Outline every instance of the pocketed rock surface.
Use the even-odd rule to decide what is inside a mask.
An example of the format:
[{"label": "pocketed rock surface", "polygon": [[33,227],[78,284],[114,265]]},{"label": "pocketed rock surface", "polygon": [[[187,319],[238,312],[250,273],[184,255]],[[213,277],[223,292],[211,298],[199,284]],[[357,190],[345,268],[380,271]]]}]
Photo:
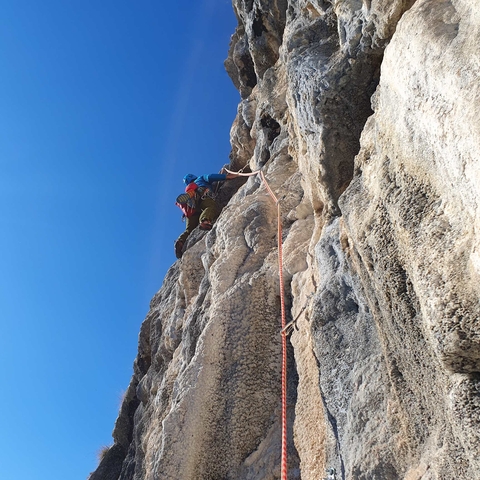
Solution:
[{"label": "pocketed rock surface", "polygon": [[[288,479],[314,480],[327,478],[326,469],[336,468],[336,479],[389,480],[480,479],[480,5],[468,0],[232,0],[238,23],[225,65],[242,98],[231,132],[231,168],[262,169],[281,204],[287,320],[294,323],[288,339]],[[257,176],[228,182],[222,193],[225,207],[211,232],[195,231],[188,240],[185,255],[170,268],[142,326],[132,379],[113,432],[114,443],[89,480],[272,480],[280,478],[281,431],[281,338],[276,207]]]}]

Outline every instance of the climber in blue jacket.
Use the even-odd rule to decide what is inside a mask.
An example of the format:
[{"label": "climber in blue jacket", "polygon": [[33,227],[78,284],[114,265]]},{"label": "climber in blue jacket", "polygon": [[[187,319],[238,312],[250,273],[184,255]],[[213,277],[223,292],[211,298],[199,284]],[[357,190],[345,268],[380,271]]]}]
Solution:
[{"label": "climber in blue jacket", "polygon": [[233,173],[221,174],[212,173],[199,176],[192,174],[187,174],[183,179],[186,186],[185,191],[191,196],[194,201],[195,206],[189,213],[184,214],[186,221],[186,229],[178,238],[175,243],[175,253],[178,259],[181,257],[184,244],[187,238],[194,229],[199,225],[201,230],[210,230],[219,213],[217,205],[215,201],[215,195],[213,183],[228,180],[238,177],[238,174]]}]

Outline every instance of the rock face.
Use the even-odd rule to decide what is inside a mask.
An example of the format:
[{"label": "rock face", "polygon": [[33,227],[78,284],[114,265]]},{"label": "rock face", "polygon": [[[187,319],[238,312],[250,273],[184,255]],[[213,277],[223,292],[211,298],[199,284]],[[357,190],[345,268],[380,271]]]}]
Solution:
[{"label": "rock face", "polygon": [[[232,0],[239,24],[225,65],[242,98],[231,132],[231,168],[262,169],[281,203],[288,320],[295,320],[289,339],[288,389],[289,479],[316,480],[326,477],[326,468],[336,468],[336,479],[480,479],[480,4],[466,0]],[[183,257],[171,267],[142,326],[133,376],[113,432],[114,444],[90,480],[271,480],[280,478],[281,339],[276,237],[276,208],[257,177],[227,182],[222,192],[226,206],[211,232],[193,232]]]}]

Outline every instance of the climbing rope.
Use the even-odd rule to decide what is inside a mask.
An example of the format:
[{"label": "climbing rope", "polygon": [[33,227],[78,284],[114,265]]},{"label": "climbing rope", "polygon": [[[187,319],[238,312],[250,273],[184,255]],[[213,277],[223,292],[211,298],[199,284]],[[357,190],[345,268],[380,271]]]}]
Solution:
[{"label": "climbing rope", "polygon": [[277,228],[278,252],[279,274],[281,309],[281,317],[282,355],[282,440],[281,463],[281,480],[287,480],[287,334],[286,321],[285,300],[283,276],[283,260],[282,237],[282,228],[280,203],[267,182],[264,174],[262,170],[249,173],[233,172],[225,168],[228,173],[237,174],[240,176],[254,176],[259,174],[262,182],[265,186],[269,194],[277,206]]}]

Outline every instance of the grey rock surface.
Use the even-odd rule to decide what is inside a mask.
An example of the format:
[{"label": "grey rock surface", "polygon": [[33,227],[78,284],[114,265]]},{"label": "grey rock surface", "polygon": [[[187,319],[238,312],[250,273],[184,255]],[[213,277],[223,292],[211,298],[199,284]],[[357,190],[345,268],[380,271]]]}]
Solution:
[{"label": "grey rock surface", "polygon": [[[288,341],[288,479],[316,480],[327,478],[326,469],[335,468],[337,479],[387,480],[480,479],[480,121],[480,4],[465,0],[233,0],[239,25],[232,37],[226,68],[242,96],[231,132],[231,168],[262,169],[280,201],[283,231],[284,273],[288,321],[293,321]],[[210,233],[195,231],[188,240],[184,256],[171,267],[141,328],[134,373],[113,432],[114,444],[89,480],[272,480],[280,478],[281,349],[276,207],[257,176],[226,183],[221,192],[222,213]]]}]

